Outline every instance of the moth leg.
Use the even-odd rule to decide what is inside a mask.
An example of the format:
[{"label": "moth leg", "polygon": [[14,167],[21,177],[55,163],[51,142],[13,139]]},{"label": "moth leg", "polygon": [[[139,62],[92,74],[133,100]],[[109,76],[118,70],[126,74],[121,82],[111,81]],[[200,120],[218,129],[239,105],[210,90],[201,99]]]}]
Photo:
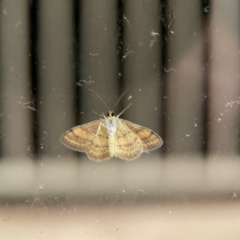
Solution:
[{"label": "moth leg", "polygon": [[122,125],[121,121],[119,121],[120,125],[127,131],[129,131],[129,129],[128,129],[124,126]]},{"label": "moth leg", "polygon": [[94,135],[97,136],[98,135],[100,130],[101,126],[104,126],[106,129],[106,126],[102,123],[100,123],[98,127],[97,133]]},{"label": "moth leg", "polygon": [[128,130],[122,125],[121,121],[119,121],[120,125],[126,130]]}]

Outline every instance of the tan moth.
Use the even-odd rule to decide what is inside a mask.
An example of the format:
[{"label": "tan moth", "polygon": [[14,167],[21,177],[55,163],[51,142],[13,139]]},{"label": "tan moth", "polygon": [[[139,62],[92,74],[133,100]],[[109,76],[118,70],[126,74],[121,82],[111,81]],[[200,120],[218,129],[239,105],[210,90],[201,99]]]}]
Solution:
[{"label": "tan moth", "polygon": [[[76,151],[87,153],[88,158],[94,161],[99,162],[109,159],[112,157],[117,157],[126,160],[133,160],[139,157],[142,153],[151,151],[162,146],[163,142],[160,136],[153,131],[145,127],[141,126],[120,118],[120,116],[130,105],[122,111],[119,115],[115,116],[113,112],[109,110],[107,116],[103,115],[101,119],[77,126],[69,130],[63,134],[60,140],[66,146]],[[95,93],[102,101],[107,105],[103,99],[99,95]],[[122,95],[115,105],[119,102],[123,95]]]}]

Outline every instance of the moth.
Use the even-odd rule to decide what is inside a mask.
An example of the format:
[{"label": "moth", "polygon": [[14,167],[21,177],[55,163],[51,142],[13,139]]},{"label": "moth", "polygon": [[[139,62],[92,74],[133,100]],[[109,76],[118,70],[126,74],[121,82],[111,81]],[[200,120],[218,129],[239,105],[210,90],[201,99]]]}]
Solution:
[{"label": "moth", "polygon": [[[156,133],[150,129],[120,118],[120,115],[132,104],[130,104],[119,114],[116,117],[113,112],[109,110],[107,116],[101,115],[104,118],[74,127],[63,134],[60,140],[65,146],[79,152],[85,152],[90,160],[98,162],[104,161],[114,157],[130,161],[138,158],[142,153],[154,150],[162,146],[163,142],[162,138]],[[104,100],[97,94],[101,99],[108,106]],[[118,103],[122,96],[121,96],[115,105]]]}]

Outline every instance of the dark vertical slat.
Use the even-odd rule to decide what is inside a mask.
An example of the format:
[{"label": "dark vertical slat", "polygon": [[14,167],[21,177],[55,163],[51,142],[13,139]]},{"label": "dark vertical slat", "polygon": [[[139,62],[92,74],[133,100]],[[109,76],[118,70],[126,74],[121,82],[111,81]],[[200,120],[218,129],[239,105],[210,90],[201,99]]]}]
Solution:
[{"label": "dark vertical slat", "polygon": [[38,57],[38,39],[39,27],[38,23],[39,13],[39,1],[37,0],[29,0],[29,24],[30,52],[30,65],[31,87],[31,96],[33,101],[32,122],[31,124],[32,128],[31,133],[32,133],[31,150],[32,155],[38,158],[39,154],[39,120],[38,115],[39,111],[38,106],[39,106],[38,85],[39,78],[38,77],[38,70],[39,66]]},{"label": "dark vertical slat", "polygon": [[211,0],[202,0],[202,24],[203,46],[203,52],[202,65],[204,70],[203,73],[203,97],[202,102],[203,100],[203,114],[202,112],[203,123],[202,148],[202,152],[205,157],[208,152],[209,134],[209,132],[211,129],[209,126],[209,99],[210,95],[209,88],[209,83],[211,71],[211,45],[210,32],[209,34],[210,28],[210,20],[211,16],[212,6]]},{"label": "dark vertical slat", "polygon": [[[123,82],[124,78],[123,73],[124,75],[124,62],[123,60],[124,50],[124,8],[125,2],[122,0],[118,0],[117,9],[118,16],[117,17],[118,28],[117,31],[118,31],[117,36],[118,44],[117,48],[118,48],[117,52],[118,56],[118,76],[117,74],[118,82],[118,96],[120,96],[124,91],[126,87],[129,87],[123,84],[125,83]],[[117,112],[124,108],[124,106],[123,101],[119,101],[121,102],[116,107]]]},{"label": "dark vertical slat", "polygon": [[80,28],[81,24],[80,19],[81,21],[80,12],[81,0],[73,0],[73,22],[74,28],[73,26],[74,36],[74,78],[76,83],[75,86],[76,91],[75,92],[75,106],[76,104],[75,115],[76,123],[77,125],[80,121],[81,114],[80,116],[79,112],[80,114],[80,97],[81,91],[80,93],[81,87],[78,85],[80,84],[79,80],[81,79],[81,71],[82,73],[81,64],[81,60],[80,55],[81,57],[80,48],[80,38],[81,30]]},{"label": "dark vertical slat", "polygon": [[[3,122],[2,118],[3,112],[2,114],[3,110],[3,101],[0,101],[0,158],[4,157],[3,156]],[[2,59],[0,56],[0,73],[1,75],[2,69]],[[0,0],[0,10],[1,8],[3,12],[2,1],[2,0]],[[2,45],[2,39],[0,36],[0,46],[3,46]],[[2,33],[2,26],[0,23],[0,33]],[[2,55],[2,48],[0,47],[0,55],[1,57]],[[2,83],[2,78],[0,78],[0,85],[2,85],[3,81]],[[0,100],[1,98],[2,92],[0,88]],[[2,22],[2,15],[0,19]]]},{"label": "dark vertical slat", "polygon": [[168,0],[160,0],[161,7],[160,24],[161,22],[160,29],[161,33],[162,31],[161,38],[161,53],[162,51],[161,58],[161,80],[160,78],[161,83],[160,85],[162,90],[161,95],[162,108],[161,117],[161,135],[163,139],[164,143],[161,149],[161,151],[165,154],[169,153],[168,152],[168,141],[167,137],[168,119],[167,104],[168,100],[167,95],[167,86],[168,76],[166,73],[165,69],[168,69],[168,27],[170,23],[168,7]]},{"label": "dark vertical slat", "polygon": [[[82,115],[81,112],[81,103],[80,105],[81,99],[81,91],[82,89],[80,85],[81,84],[80,80],[82,79],[82,75],[81,54],[81,49],[80,45],[81,33],[81,18],[80,14],[81,4],[81,0],[73,0],[73,20],[74,48],[73,46],[74,52],[74,69],[75,89],[75,107],[76,105],[75,112],[75,124],[76,126],[80,124]],[[84,154],[78,152],[73,152],[77,159],[79,156]]]}]

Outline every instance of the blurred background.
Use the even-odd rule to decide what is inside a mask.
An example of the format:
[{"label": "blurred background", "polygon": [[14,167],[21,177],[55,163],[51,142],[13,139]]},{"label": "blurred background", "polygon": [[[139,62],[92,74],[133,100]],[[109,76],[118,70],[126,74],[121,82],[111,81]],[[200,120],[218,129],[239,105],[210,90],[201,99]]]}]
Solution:
[{"label": "blurred background", "polygon": [[[0,0],[1,17],[0,26],[0,239],[154,239],[240,239],[240,143],[239,139],[240,121],[240,58],[239,1],[234,0],[36,0]],[[148,154],[143,154],[139,159],[129,162],[118,159],[97,163],[88,160],[85,154],[76,153],[63,146],[59,140],[62,134],[70,128],[100,118],[92,112],[105,113],[109,110],[90,89],[96,91],[112,109],[119,96],[129,87],[128,91],[115,109],[116,115],[132,101],[133,106],[124,113],[123,118],[154,130],[163,138],[164,144],[162,148]]]}]

